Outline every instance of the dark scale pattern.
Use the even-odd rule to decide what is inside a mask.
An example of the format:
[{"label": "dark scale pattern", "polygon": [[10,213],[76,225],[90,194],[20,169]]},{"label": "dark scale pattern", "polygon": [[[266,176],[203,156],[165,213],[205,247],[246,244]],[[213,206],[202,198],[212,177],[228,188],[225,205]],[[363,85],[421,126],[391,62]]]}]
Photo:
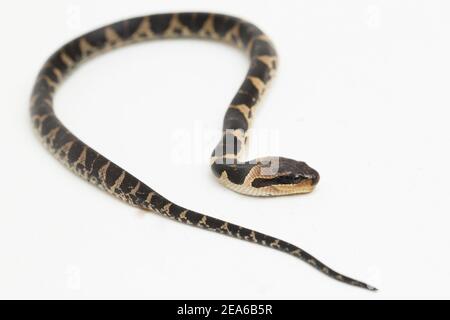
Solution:
[{"label": "dark scale pattern", "polygon": [[112,24],[112,29],[118,34],[120,38],[125,39],[127,39],[133,35],[137,30],[143,19],[141,18],[135,18],[123,21],[122,21]]},{"label": "dark scale pattern", "polygon": [[[53,87],[49,85],[48,81],[44,78],[48,76],[46,75],[42,75],[40,74],[36,83],[33,90],[33,96],[37,96],[37,98],[41,100],[36,102],[35,104],[37,108],[43,104],[46,104],[45,99],[49,98],[52,93],[54,92],[54,88]],[[50,73],[46,67],[46,72]]]},{"label": "dark scale pattern", "polygon": [[77,161],[79,158],[81,154],[83,148],[83,144],[81,141],[77,140],[72,144],[72,145],[67,155],[68,161],[71,164]]},{"label": "dark scale pattern", "polygon": [[91,172],[93,168],[94,161],[96,160],[99,155],[97,152],[90,148],[87,148],[86,153],[86,157],[84,162],[85,168],[88,172]]},{"label": "dark scale pattern", "polygon": [[173,218],[178,219],[179,219],[182,212],[186,210],[186,209],[182,207],[175,204],[172,204],[169,210],[169,213]]},{"label": "dark scale pattern", "polygon": [[256,77],[263,81],[264,83],[268,83],[271,79],[270,69],[269,68],[266,64],[259,60],[254,60],[247,74],[247,77],[252,76],[252,77]]},{"label": "dark scale pattern", "polygon": [[158,194],[155,194],[151,199],[150,205],[151,204],[153,208],[154,209],[155,209],[159,211],[166,205],[170,202],[162,196]]},{"label": "dark scale pattern", "polygon": [[253,43],[252,46],[250,54],[252,56],[276,56],[276,52],[274,48],[265,40],[256,39]]},{"label": "dark scale pattern", "polygon": [[185,26],[189,28],[190,31],[194,33],[198,33],[202,28],[209,15],[210,14],[204,13],[197,13],[193,14],[189,13],[180,13],[178,16],[179,21]]},{"label": "dark scale pattern", "polygon": [[189,210],[188,210],[186,214],[187,219],[192,223],[192,224],[197,225],[203,217],[203,215],[193,211]]},{"label": "dark scale pattern", "polygon": [[147,198],[147,197],[153,190],[149,187],[143,183],[141,181],[141,183],[138,189],[135,194],[136,199],[134,204],[143,208],[149,208],[149,206],[150,204],[146,202]]},{"label": "dark scale pattern", "polygon": [[229,162],[224,160],[223,163],[216,161],[212,164],[212,169],[214,174],[218,177],[224,172],[226,173],[229,181],[236,184],[242,184],[249,172],[253,167],[245,163],[241,163],[229,165]]},{"label": "dark scale pattern", "polygon": [[[49,60],[50,63],[49,63],[52,68],[56,68],[63,74],[67,72],[68,68],[67,64],[64,63],[61,57],[61,53],[60,52],[56,52]],[[55,73],[50,72],[49,75],[53,74]],[[55,78],[55,81],[57,81],[57,78]]]},{"label": "dark scale pattern", "polygon": [[41,130],[41,134],[42,136],[46,136],[49,132],[58,126],[59,126],[59,122],[57,118],[54,116],[52,115],[47,117],[42,121]]},{"label": "dark scale pattern", "polygon": [[259,97],[259,92],[258,90],[251,81],[247,78],[241,86],[239,90],[239,91],[248,95],[256,98],[257,101]]},{"label": "dark scale pattern", "polygon": [[105,32],[103,28],[102,28],[95,30],[85,35],[85,38],[89,44],[101,50],[105,47],[106,43],[106,39]]},{"label": "dark scale pattern", "polygon": [[[235,130],[230,133],[226,132],[223,139],[219,143],[219,150],[228,150],[227,144],[232,141],[231,152],[236,155],[244,147],[234,134],[239,133],[241,139],[249,128],[250,109],[255,106],[276,65],[276,52],[261,31],[254,25],[234,17],[207,13],[179,13],[177,14],[161,14],[135,18],[114,23],[81,36],[68,43],[50,57],[39,73],[32,93],[31,104],[31,113],[33,124],[43,141],[56,157],[75,172],[108,192],[133,205],[146,210],[153,210],[160,214],[184,223],[228,235],[232,237],[256,243],[288,253],[305,261],[327,275],[345,283],[373,290],[370,286],[337,273],[298,247],[273,237],[184,208],[173,203],[115,164],[76,138],[55,116],[53,110],[53,93],[65,75],[84,59],[93,54],[106,51],[118,45],[167,36],[190,36],[197,34],[234,43],[248,49],[251,62],[247,77],[241,86],[226,113],[223,128]],[[253,167],[247,162],[221,163],[217,161],[212,164],[212,170],[217,177],[226,172],[229,181],[241,185]]]},{"label": "dark scale pattern", "polygon": [[58,81],[57,80],[56,76],[52,71],[53,67],[51,59],[49,59],[47,64],[43,67],[38,76],[39,81],[37,83],[36,81],[35,89],[38,90],[38,88],[43,91],[47,91],[47,89],[50,93],[49,87],[50,89],[49,82],[46,80],[49,79],[54,82]]},{"label": "dark scale pattern", "polygon": [[52,147],[56,150],[58,150],[61,148],[67,143],[70,141],[74,141],[76,138],[69,132],[63,127],[61,125],[61,129],[58,131],[56,136],[54,140],[53,139],[53,143]]},{"label": "dark scale pattern", "polygon": [[40,94],[39,94],[34,97],[36,97],[35,102],[35,106],[31,111],[31,116],[33,117],[38,116],[42,116],[46,115],[53,114],[53,111],[52,106],[45,102],[46,97]]},{"label": "dark scale pattern", "polygon": [[79,39],[81,38],[78,38],[74,40],[65,45],[65,46],[58,52],[67,54],[74,62],[78,62],[82,59],[82,55],[81,50],[79,46]]},{"label": "dark scale pattern", "polygon": [[151,30],[157,35],[161,35],[168,29],[171,19],[173,18],[172,15],[160,14],[158,15],[154,15],[151,19]]},{"label": "dark scale pattern", "polygon": [[223,136],[222,140],[216,147],[213,153],[213,156],[221,156],[221,157],[225,155],[234,155],[238,154],[242,147],[241,142],[236,136],[228,132],[229,133],[226,132]]},{"label": "dark scale pattern", "polygon": [[255,106],[257,102],[257,98],[244,92],[238,92],[233,99],[231,103],[231,105],[241,105],[243,104],[251,108],[251,107]]},{"label": "dark scale pattern", "polygon": [[91,175],[92,177],[97,179],[100,180],[100,175],[99,177],[100,171],[100,169],[105,166],[108,162],[108,159],[107,159],[101,155],[99,155],[94,161],[92,165],[92,170]]},{"label": "dark scale pattern", "polygon": [[230,17],[222,15],[216,15],[215,14],[213,23],[214,29],[216,32],[220,37],[224,37],[236,24],[236,20]]},{"label": "dark scale pattern", "polygon": [[107,187],[111,188],[119,177],[123,172],[124,170],[112,163],[108,166],[106,173],[106,181],[105,179],[106,185]]},{"label": "dark scale pattern", "polygon": [[248,130],[249,128],[247,120],[243,114],[238,110],[234,108],[229,108],[226,112],[224,119],[223,128],[224,132],[226,130],[235,130],[240,129],[244,131],[244,132]]},{"label": "dark scale pattern", "polygon": [[260,30],[255,26],[249,23],[242,23],[240,26],[239,31],[240,37],[245,47],[247,47],[250,41],[263,34],[261,30]]},{"label": "dark scale pattern", "polygon": [[139,181],[137,178],[128,173],[126,173],[124,178],[119,187],[122,192],[126,194],[128,194],[138,185]]}]

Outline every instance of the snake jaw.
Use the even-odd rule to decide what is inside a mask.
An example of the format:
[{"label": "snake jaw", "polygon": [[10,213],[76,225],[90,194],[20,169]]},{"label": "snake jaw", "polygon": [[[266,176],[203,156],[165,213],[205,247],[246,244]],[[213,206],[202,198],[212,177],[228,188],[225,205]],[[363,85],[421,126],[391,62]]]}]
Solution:
[{"label": "snake jaw", "polygon": [[307,173],[306,178],[311,181],[311,186],[314,187],[317,185],[320,180],[320,174],[314,169],[309,167],[309,170],[312,172],[308,174]]},{"label": "snake jaw", "polygon": [[267,196],[281,196],[285,195],[304,194],[312,192],[314,190],[315,186],[312,181],[308,179],[298,183],[294,184],[276,184],[265,187],[262,188]]}]

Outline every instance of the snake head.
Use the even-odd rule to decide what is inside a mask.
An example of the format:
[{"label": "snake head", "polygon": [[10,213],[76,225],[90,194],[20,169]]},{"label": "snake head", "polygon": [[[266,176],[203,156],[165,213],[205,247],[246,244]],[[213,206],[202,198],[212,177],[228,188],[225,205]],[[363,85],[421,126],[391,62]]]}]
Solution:
[{"label": "snake head", "polygon": [[268,195],[282,195],[302,193],[306,193],[311,192],[319,181],[320,177],[318,172],[309,166],[304,162],[281,157],[269,157],[267,158],[259,159],[257,163],[260,169],[258,175],[252,180],[252,187],[257,188],[264,188]]}]

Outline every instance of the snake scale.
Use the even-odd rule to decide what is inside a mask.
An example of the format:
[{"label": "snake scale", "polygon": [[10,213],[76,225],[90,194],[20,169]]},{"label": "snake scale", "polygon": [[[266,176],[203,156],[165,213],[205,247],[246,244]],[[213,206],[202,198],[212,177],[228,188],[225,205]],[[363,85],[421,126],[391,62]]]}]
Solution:
[{"label": "snake scale", "polygon": [[219,13],[178,13],[156,14],[124,20],[100,28],[83,35],[65,44],[48,59],[40,71],[32,92],[31,103],[31,114],[33,125],[45,146],[66,166],[80,176],[111,194],[136,207],[152,211],[176,221],[272,248],[289,254],[302,260],[330,277],[342,282],[374,291],[376,288],[338,273],[327,266],[299,247],[271,236],[190,210],[171,202],[141,181],[100,154],[81,141],[63,125],[54,113],[53,104],[53,97],[57,88],[71,71],[86,59],[118,47],[147,40],[184,37],[193,38],[206,38],[226,42],[246,51],[250,58],[250,66],[244,81],[228,107],[223,121],[223,135],[211,158],[211,167],[214,173],[225,186],[240,193],[256,196],[272,196],[311,192],[319,179],[318,173],[303,162],[279,157],[269,157],[246,161],[241,160],[255,106],[264,92],[276,69],[277,63],[276,52],[268,37],[256,26],[239,18],[220,14]]}]

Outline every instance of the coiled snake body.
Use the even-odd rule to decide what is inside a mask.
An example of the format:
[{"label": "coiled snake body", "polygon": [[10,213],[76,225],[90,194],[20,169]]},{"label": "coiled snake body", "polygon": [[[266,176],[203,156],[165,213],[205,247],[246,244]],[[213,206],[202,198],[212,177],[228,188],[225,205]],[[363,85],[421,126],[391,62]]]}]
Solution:
[{"label": "coiled snake body", "polygon": [[184,208],[168,200],[141,181],[100,154],[81,141],[58,120],[53,109],[53,97],[56,89],[70,71],[83,61],[95,55],[124,45],[152,39],[190,37],[207,38],[227,42],[247,51],[251,62],[247,75],[227,110],[224,118],[222,138],[212,155],[211,166],[214,173],[225,186],[238,192],[254,196],[279,195],[310,192],[319,179],[318,173],[303,162],[279,157],[270,157],[247,161],[241,161],[254,108],[274,74],[277,62],[276,52],[269,40],[262,31],[252,24],[234,17],[209,13],[171,13],[153,15],[124,20],[95,30],[79,37],[66,44],[49,58],[39,73],[32,93],[31,104],[31,113],[33,124],[43,142],[54,155],[69,168],[85,179],[134,206],[157,213],[177,221],[283,251],[306,262],[328,276],[345,283],[371,290],[377,290],[366,284],[343,275],[333,270],[300,248],[277,238]]}]

